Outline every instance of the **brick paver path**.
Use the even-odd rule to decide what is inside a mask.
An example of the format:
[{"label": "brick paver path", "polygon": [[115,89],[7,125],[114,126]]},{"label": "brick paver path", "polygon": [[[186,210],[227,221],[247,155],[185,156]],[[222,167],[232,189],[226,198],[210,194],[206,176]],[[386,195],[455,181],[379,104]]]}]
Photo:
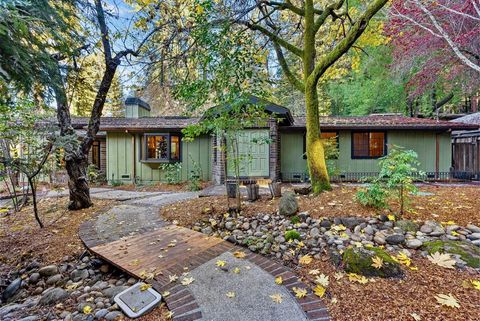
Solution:
[{"label": "brick paver path", "polygon": [[[197,195],[190,193],[175,193],[175,196],[169,194],[152,196],[150,203],[148,197],[140,200],[132,200],[111,209],[94,220],[86,222],[80,227],[80,237],[89,250],[124,271],[151,284],[160,293],[169,293],[164,298],[168,307],[173,313],[173,320],[178,321],[202,320],[215,321],[283,321],[330,320],[326,307],[294,273],[280,263],[249,251],[218,238],[212,237],[181,227],[170,224],[159,217],[159,207],[164,204],[191,198]],[[295,298],[293,287],[308,289],[308,295],[300,299]],[[282,303],[275,303],[270,296],[275,294],[282,296]],[[192,277],[194,281],[187,285],[182,285],[182,279]],[[240,250],[247,255],[243,258],[239,258],[232,254]],[[274,278],[278,276],[282,276],[283,281],[282,285],[275,284]],[[215,265],[218,260],[225,261],[226,265],[222,267]],[[178,280],[171,282],[172,276],[177,276]],[[226,295],[231,291],[236,296]]]}]

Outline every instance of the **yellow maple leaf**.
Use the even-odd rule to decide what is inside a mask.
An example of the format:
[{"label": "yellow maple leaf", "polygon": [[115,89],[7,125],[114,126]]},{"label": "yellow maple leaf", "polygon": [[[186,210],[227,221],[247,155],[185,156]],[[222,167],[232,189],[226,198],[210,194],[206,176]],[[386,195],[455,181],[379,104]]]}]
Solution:
[{"label": "yellow maple leaf", "polygon": [[299,288],[296,287],[292,288],[293,292],[294,292],[296,297],[298,298],[302,298],[306,296],[307,294],[307,290],[303,288]]},{"label": "yellow maple leaf", "polygon": [[222,260],[217,260],[216,262],[216,266],[220,267],[224,267],[226,264],[226,262]]},{"label": "yellow maple leaf", "polygon": [[92,313],[92,309],[93,310],[91,306],[89,305],[85,305],[82,310],[83,314],[88,314]]},{"label": "yellow maple leaf", "polygon": [[241,270],[239,269],[241,268],[236,267],[233,269],[233,273],[238,274],[239,274]]},{"label": "yellow maple leaf", "polygon": [[395,215],[389,214],[387,217],[389,221],[395,221],[396,219]]},{"label": "yellow maple leaf", "polygon": [[357,282],[361,284],[365,284],[368,283],[368,279],[364,276],[359,275],[355,273],[349,273],[348,275],[350,283],[351,282]]},{"label": "yellow maple leaf", "polygon": [[245,252],[241,251],[236,251],[232,254],[237,258],[245,258],[246,254]]},{"label": "yellow maple leaf", "polygon": [[412,313],[409,315],[413,317],[412,318],[416,321],[421,321],[421,317],[416,313]]},{"label": "yellow maple leaf", "polygon": [[316,283],[324,287],[328,287],[329,283],[329,277],[323,274],[321,274],[315,278],[315,283]]},{"label": "yellow maple leaf", "polygon": [[341,272],[335,272],[334,274],[334,278],[337,280],[339,280],[343,278],[345,274]]},{"label": "yellow maple leaf", "polygon": [[459,233],[455,231],[451,231],[451,235],[454,236],[459,236],[460,234]]},{"label": "yellow maple leaf", "polygon": [[164,291],[162,294],[163,297],[168,297],[170,294],[170,292],[168,291]]},{"label": "yellow maple leaf", "polygon": [[321,298],[323,297],[326,291],[326,290],[323,286],[319,285],[317,285],[313,290],[315,295],[316,295]]},{"label": "yellow maple leaf", "polygon": [[231,292],[227,292],[226,295],[228,298],[234,298],[235,296],[235,292],[229,291]]},{"label": "yellow maple leaf", "polygon": [[472,280],[471,283],[474,288],[480,291],[480,280]]},{"label": "yellow maple leaf", "polygon": [[175,274],[173,275],[169,275],[169,280],[170,282],[174,282],[178,280],[178,276]]},{"label": "yellow maple leaf", "polygon": [[435,297],[436,301],[442,305],[454,308],[459,308],[460,306],[460,305],[455,297],[451,294],[445,295],[447,294],[437,294]]},{"label": "yellow maple leaf", "polygon": [[299,263],[302,265],[307,265],[311,263],[313,259],[312,256],[308,255],[306,255],[302,256],[299,260]]},{"label": "yellow maple leaf", "polygon": [[282,303],[283,300],[283,296],[282,295],[277,293],[277,294],[270,295],[270,298],[274,301],[272,302],[278,303],[276,304]]},{"label": "yellow maple leaf", "polygon": [[143,283],[140,287],[140,291],[145,291],[152,287],[151,284],[149,284]]},{"label": "yellow maple leaf", "polygon": [[283,278],[280,276],[275,278],[275,282],[277,285],[281,285],[283,282]]},{"label": "yellow maple leaf", "polygon": [[401,252],[397,255],[396,259],[399,263],[407,266],[407,267],[411,265],[411,260],[405,253]]},{"label": "yellow maple leaf", "polygon": [[372,262],[371,266],[377,269],[381,269],[383,266],[383,259],[378,256],[376,256],[372,258]]},{"label": "yellow maple leaf", "polygon": [[166,316],[168,319],[172,319],[174,314],[174,312],[170,311],[169,310]]},{"label": "yellow maple leaf", "polygon": [[418,267],[414,266],[409,266],[409,269],[413,271],[418,271]]}]

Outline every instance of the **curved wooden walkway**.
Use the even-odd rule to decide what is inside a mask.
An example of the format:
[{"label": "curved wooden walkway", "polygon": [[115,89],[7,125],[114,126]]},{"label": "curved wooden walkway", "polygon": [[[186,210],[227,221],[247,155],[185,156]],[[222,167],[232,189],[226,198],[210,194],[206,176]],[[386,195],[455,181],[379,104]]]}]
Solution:
[{"label": "curved wooden walkway", "polygon": [[[231,320],[240,321],[246,320],[263,321],[330,320],[327,309],[321,300],[309,291],[308,295],[300,300],[294,297],[293,287],[309,289],[295,274],[282,264],[251,252],[218,238],[210,237],[198,232],[170,224],[160,219],[150,223],[148,227],[136,229],[135,233],[129,232],[124,236],[114,240],[108,239],[104,225],[100,231],[96,224],[104,215],[113,215],[107,211],[95,220],[86,222],[80,228],[79,235],[86,247],[96,255],[129,274],[151,284],[154,289],[163,294],[168,308],[173,312],[173,320],[178,321],[208,320],[225,321]],[[259,281],[245,279],[235,284],[236,290],[254,295],[255,288],[238,289],[238,287],[254,287],[271,277],[271,288],[278,287],[278,291],[285,294],[286,304],[273,306],[270,298],[262,302],[237,303],[247,306],[236,306],[232,302],[230,307],[225,307],[226,303],[222,303],[223,297],[218,298],[218,293],[209,292],[208,283],[213,288],[217,285],[211,276],[196,283],[196,288],[181,285],[180,280],[172,282],[171,276],[182,277],[185,273],[200,270],[208,264],[215,270],[215,260],[219,257],[232,263],[250,268],[247,264],[259,269],[250,278],[260,277],[262,273],[266,274]],[[158,214],[158,207],[139,206],[138,211],[153,211]],[[231,254],[237,251],[243,251],[246,255],[241,262]],[[283,286],[274,285],[273,278],[283,276]],[[229,317],[221,309],[229,309],[240,314]],[[259,304],[268,305],[259,309]],[[230,283],[229,278],[221,282]],[[128,227],[128,221],[121,224]],[[223,319],[218,319],[221,314]]]}]

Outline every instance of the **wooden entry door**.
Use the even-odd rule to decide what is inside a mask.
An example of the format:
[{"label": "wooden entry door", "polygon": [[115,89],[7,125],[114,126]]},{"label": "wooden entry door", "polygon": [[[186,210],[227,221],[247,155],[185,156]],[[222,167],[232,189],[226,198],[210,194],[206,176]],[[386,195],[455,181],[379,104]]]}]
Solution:
[{"label": "wooden entry door", "polygon": [[[238,147],[240,158],[240,177],[262,177],[266,178],[269,177],[269,142],[268,144],[269,133],[269,129],[245,129],[238,136]],[[228,177],[234,177],[234,169],[232,157],[229,154],[228,167]]]}]

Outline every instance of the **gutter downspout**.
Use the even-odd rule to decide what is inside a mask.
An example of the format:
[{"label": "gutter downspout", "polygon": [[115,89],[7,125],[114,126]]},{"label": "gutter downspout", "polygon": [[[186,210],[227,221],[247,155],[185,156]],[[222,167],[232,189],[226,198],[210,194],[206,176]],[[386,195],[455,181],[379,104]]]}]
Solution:
[{"label": "gutter downspout", "polygon": [[126,130],[126,133],[128,133],[131,135],[132,141],[132,163],[133,167],[132,182],[135,186],[136,182],[136,137],[134,133],[129,132],[129,130]]}]

